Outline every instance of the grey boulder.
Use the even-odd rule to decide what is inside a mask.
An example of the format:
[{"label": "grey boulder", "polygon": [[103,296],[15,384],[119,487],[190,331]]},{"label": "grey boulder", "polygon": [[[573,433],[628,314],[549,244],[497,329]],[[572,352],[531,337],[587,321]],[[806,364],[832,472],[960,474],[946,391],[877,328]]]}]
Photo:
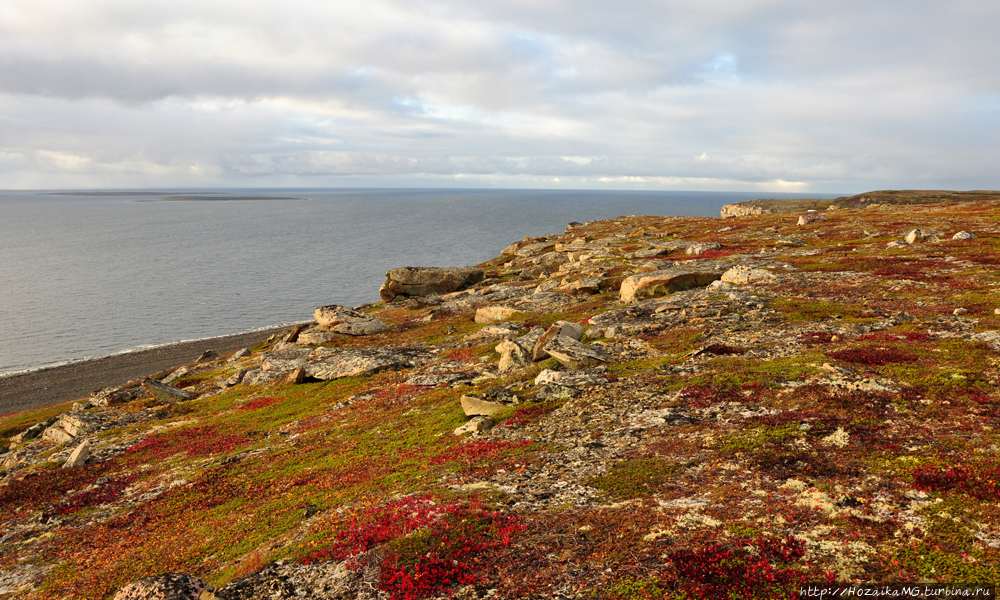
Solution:
[{"label": "grey boulder", "polygon": [[450,267],[446,268],[404,267],[389,270],[386,274],[386,280],[382,285],[379,291],[380,296],[384,301],[389,302],[399,297],[407,297],[424,296],[445,294],[457,291],[482,281],[485,273],[483,269],[476,267]]}]

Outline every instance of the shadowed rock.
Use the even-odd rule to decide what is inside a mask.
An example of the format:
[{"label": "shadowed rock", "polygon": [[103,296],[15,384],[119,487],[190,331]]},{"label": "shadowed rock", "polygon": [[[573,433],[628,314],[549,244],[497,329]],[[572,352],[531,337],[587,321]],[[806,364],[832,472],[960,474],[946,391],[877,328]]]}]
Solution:
[{"label": "shadowed rock", "polygon": [[142,386],[149,394],[162,401],[170,403],[191,399],[192,397],[188,392],[152,379],[147,378],[142,381]]},{"label": "shadowed rock", "polygon": [[570,369],[582,369],[609,361],[610,357],[604,349],[597,346],[584,344],[566,336],[557,336],[545,346],[545,351],[551,356]]}]

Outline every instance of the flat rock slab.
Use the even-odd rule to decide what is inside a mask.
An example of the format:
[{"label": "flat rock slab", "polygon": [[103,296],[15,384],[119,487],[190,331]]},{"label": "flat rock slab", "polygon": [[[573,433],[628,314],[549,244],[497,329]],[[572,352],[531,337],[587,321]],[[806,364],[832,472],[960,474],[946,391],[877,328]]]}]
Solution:
[{"label": "flat rock slab", "polygon": [[426,351],[415,348],[393,348],[378,347],[365,349],[349,348],[318,348],[312,351],[305,366],[307,376],[322,380],[331,380],[348,377],[369,376],[385,370],[398,370],[412,368],[424,362],[429,356]]},{"label": "flat rock slab", "polygon": [[314,317],[320,326],[332,332],[355,336],[371,335],[389,330],[389,327],[374,317],[358,310],[338,305],[329,305],[315,309]]},{"label": "flat rock slab", "polygon": [[503,404],[488,401],[479,396],[471,395],[463,395],[461,398],[461,405],[464,411],[467,416],[491,416],[500,412],[506,408]]},{"label": "flat rock slab", "polygon": [[510,307],[498,306],[490,306],[477,309],[474,319],[475,323],[488,324],[503,321],[517,315],[519,311]]},{"label": "flat rock slab", "polygon": [[261,370],[267,372],[271,371],[278,372],[289,372],[301,367],[304,367],[309,357],[311,350],[304,348],[283,348],[285,349],[272,350],[264,355],[261,362]]},{"label": "flat rock slab", "polygon": [[147,378],[142,381],[142,386],[149,394],[162,401],[172,403],[187,400],[192,398],[191,394],[178,388]]},{"label": "flat rock slab", "polygon": [[584,344],[566,336],[556,336],[545,347],[545,351],[551,356],[570,369],[584,369],[602,363],[608,362],[611,358],[604,349],[598,346]]},{"label": "flat rock slab", "polygon": [[697,287],[703,287],[721,278],[723,274],[723,270],[713,269],[709,270],[691,269],[669,269],[657,271],[642,273],[628,277],[622,283],[620,290],[620,298],[622,302],[631,303],[641,298],[657,296]]},{"label": "flat rock slab", "polygon": [[401,296],[406,297],[440,295],[457,291],[483,280],[485,272],[482,268],[472,267],[427,268],[421,267],[404,267],[389,270],[386,274],[386,280],[379,289],[380,296],[383,300],[389,302]]}]

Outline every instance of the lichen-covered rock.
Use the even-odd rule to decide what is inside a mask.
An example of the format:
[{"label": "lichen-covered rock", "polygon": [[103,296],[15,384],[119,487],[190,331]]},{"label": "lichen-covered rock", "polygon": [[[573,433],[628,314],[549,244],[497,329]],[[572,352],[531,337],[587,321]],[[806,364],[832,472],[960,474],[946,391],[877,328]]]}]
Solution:
[{"label": "lichen-covered rock", "polygon": [[722,277],[723,271],[719,270],[708,270],[669,269],[657,271],[642,273],[628,277],[622,282],[620,290],[620,298],[622,302],[631,303],[641,298],[667,294],[687,289],[706,286]]},{"label": "lichen-covered rock", "polygon": [[977,236],[967,231],[963,231],[956,232],[952,237],[953,240],[964,240],[975,239]]},{"label": "lichen-covered rock", "polygon": [[144,578],[128,584],[120,589],[115,595],[113,600],[212,600],[216,598],[224,599],[215,595],[215,588],[201,580],[190,575],[174,573],[169,573],[157,576]]},{"label": "lichen-covered rock", "polygon": [[545,333],[537,340],[535,345],[532,350],[532,359],[535,363],[549,357],[548,353],[545,350],[545,346],[554,338],[560,335],[564,335],[578,341],[582,340],[584,331],[582,325],[565,321],[558,321],[547,329]]},{"label": "lichen-covered rock", "polygon": [[360,349],[352,348],[317,348],[311,353],[305,366],[306,374],[317,379],[326,380],[372,375],[385,370],[397,370],[414,367],[426,359],[426,352],[416,348],[382,347]]},{"label": "lichen-covered rock", "polygon": [[476,395],[466,394],[460,398],[461,405],[466,416],[492,416],[504,410],[506,406],[502,404],[486,400],[480,396]]},{"label": "lichen-covered rock", "polygon": [[304,348],[283,348],[285,349],[274,350],[267,353],[263,356],[260,369],[265,372],[270,371],[285,373],[292,371],[305,365],[309,357],[311,350]]},{"label": "lichen-covered rock", "polygon": [[721,277],[721,281],[737,285],[748,285],[754,283],[761,283],[773,280],[775,276],[772,272],[765,269],[757,269],[750,267],[740,265],[726,271]]},{"label": "lichen-covered rock", "polygon": [[86,462],[90,456],[90,445],[88,440],[84,440],[71,454],[68,460],[63,464],[63,468],[72,468],[81,467],[86,464]]},{"label": "lichen-covered rock", "polygon": [[555,336],[545,347],[545,351],[551,356],[570,369],[582,369],[609,361],[610,357],[603,348],[593,345],[587,345],[565,336]]},{"label": "lichen-covered rock", "polygon": [[164,402],[173,403],[190,399],[193,397],[188,392],[152,379],[147,378],[142,381],[143,388],[151,395]]},{"label": "lichen-covered rock", "polygon": [[474,319],[475,323],[488,324],[506,320],[516,315],[518,312],[517,310],[509,307],[499,306],[490,306],[477,309]]},{"label": "lichen-covered rock", "polygon": [[332,332],[355,336],[370,335],[388,331],[389,327],[371,315],[351,308],[337,305],[329,305],[315,309],[314,318],[320,326]]},{"label": "lichen-covered rock", "polygon": [[536,327],[523,336],[516,338],[505,340],[496,346],[496,350],[500,355],[499,368],[503,373],[526,365],[531,362],[535,343],[546,331],[540,327]]},{"label": "lichen-covered rock", "polygon": [[809,212],[804,214],[800,215],[796,225],[800,226],[825,221],[828,219],[822,213],[818,212]]},{"label": "lichen-covered rock", "polygon": [[386,302],[392,301],[399,297],[425,296],[455,292],[483,280],[485,273],[483,269],[476,267],[456,267],[440,268],[404,267],[389,270],[386,274],[386,280],[379,289],[380,297]]}]

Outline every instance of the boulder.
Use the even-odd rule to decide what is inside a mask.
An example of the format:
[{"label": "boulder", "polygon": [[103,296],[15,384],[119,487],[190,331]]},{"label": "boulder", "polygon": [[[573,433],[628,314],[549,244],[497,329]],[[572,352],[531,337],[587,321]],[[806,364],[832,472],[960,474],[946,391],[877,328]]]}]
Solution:
[{"label": "boulder", "polygon": [[318,348],[312,351],[305,366],[306,375],[321,380],[331,380],[349,377],[359,377],[372,375],[385,370],[398,370],[415,367],[426,359],[424,350],[410,348],[376,347],[372,348]]},{"label": "boulder", "polygon": [[292,371],[305,365],[311,353],[310,349],[300,348],[286,348],[269,351],[263,356],[260,367],[262,371],[266,372],[270,371],[286,373]]},{"label": "boulder", "polygon": [[939,241],[940,236],[944,235],[944,232],[936,230],[920,229],[912,229],[904,237],[905,244],[912,244],[922,242],[934,242]]},{"label": "boulder", "polygon": [[469,340],[475,340],[487,338],[509,338],[524,333],[525,329],[521,325],[514,323],[498,323],[489,325],[466,337]]},{"label": "boulder", "polygon": [[823,221],[827,221],[827,218],[821,213],[812,211],[801,215],[798,220],[797,225],[801,226]]},{"label": "boulder", "polygon": [[133,401],[143,397],[145,391],[138,381],[133,381],[123,386],[107,388],[101,390],[95,393],[89,398],[92,405],[102,407],[112,406]]},{"label": "boulder", "polygon": [[285,383],[292,384],[300,384],[304,382],[306,378],[306,373],[304,367],[299,367],[288,374],[285,380]]},{"label": "boulder", "polygon": [[474,320],[476,323],[487,324],[503,321],[512,317],[519,312],[512,308],[501,306],[489,306],[477,309],[475,315]]},{"label": "boulder", "polygon": [[388,302],[400,297],[426,296],[430,295],[451,293],[482,281],[485,273],[483,269],[476,267],[423,268],[419,267],[404,267],[389,270],[386,274],[387,279],[382,285],[379,291],[381,299]]},{"label": "boulder", "polygon": [[561,286],[561,290],[568,294],[595,294],[599,293],[601,284],[605,281],[600,277],[585,277]]},{"label": "boulder", "polygon": [[196,361],[198,363],[210,362],[219,358],[218,354],[212,349],[207,349],[202,353]]},{"label": "boulder", "polygon": [[686,289],[705,286],[716,280],[721,279],[723,272],[719,270],[668,269],[657,271],[642,273],[628,277],[622,282],[620,290],[620,298],[622,302],[631,303],[641,298],[667,294]]},{"label": "boulder", "polygon": [[634,258],[641,259],[646,259],[669,255],[673,250],[669,248],[651,248],[653,249],[639,250],[633,254]]},{"label": "boulder", "polygon": [[506,408],[503,404],[489,401],[484,399],[480,396],[474,395],[463,395],[461,398],[461,405],[464,411],[467,416],[491,416],[498,413]]},{"label": "boulder", "polygon": [[141,381],[142,387],[152,396],[162,401],[169,403],[173,403],[190,399],[193,397],[188,392],[152,379],[147,378]]},{"label": "boulder", "polygon": [[461,436],[467,433],[478,433],[487,431],[493,427],[495,423],[491,418],[484,416],[475,416],[470,421],[454,430],[453,434],[457,436]]},{"label": "boulder", "polygon": [[967,231],[962,230],[956,233],[952,238],[954,240],[964,240],[975,239],[977,236]]},{"label": "boulder", "polygon": [[90,445],[88,440],[85,440],[72,452],[68,460],[63,464],[63,468],[74,468],[83,466],[90,456]]},{"label": "boulder", "polygon": [[232,363],[251,354],[250,350],[246,348],[243,348],[234,353],[228,360],[227,362]]},{"label": "boulder", "polygon": [[53,443],[58,444],[66,443],[71,441],[75,438],[63,429],[59,427],[53,426],[45,429],[42,434],[42,439],[47,440]]},{"label": "boulder", "polygon": [[499,369],[503,371],[507,371],[524,366],[531,362],[535,343],[546,331],[540,327],[536,327],[523,336],[505,340],[496,346],[496,351],[500,354]]},{"label": "boulder", "polygon": [[700,255],[708,251],[718,250],[724,247],[720,244],[715,242],[702,242],[687,247],[685,251],[686,255]]},{"label": "boulder", "polygon": [[763,269],[757,269],[740,265],[727,270],[721,277],[721,281],[737,285],[745,285],[766,282],[774,279],[775,275],[770,271]]},{"label": "boulder", "polygon": [[582,340],[583,334],[583,326],[579,324],[563,321],[558,321],[552,325],[548,329],[537,341],[532,351],[532,360],[536,362],[549,357],[548,353],[544,349],[547,344],[554,338],[560,335],[564,335],[578,341]]},{"label": "boulder", "polygon": [[786,237],[779,237],[774,242],[774,247],[799,247],[807,245],[804,241],[796,238]]},{"label": "boulder", "polygon": [[189,373],[189,368],[185,366],[182,366],[169,374],[169,375],[161,380],[164,383],[169,384],[179,379],[188,373]]},{"label": "boulder", "polygon": [[555,336],[545,347],[546,352],[569,369],[582,369],[609,361],[610,357],[604,349],[598,346],[586,345],[567,336]]},{"label": "boulder", "polygon": [[522,246],[515,251],[514,254],[524,257],[531,257],[546,252],[555,248],[555,242],[536,242],[538,243],[533,243]]},{"label": "boulder", "polygon": [[146,578],[127,584],[116,593],[113,600],[213,600],[217,598],[214,593],[216,589],[201,580],[190,575],[174,573],[167,573],[162,575]]},{"label": "boulder", "polygon": [[370,335],[386,331],[390,328],[374,317],[363,312],[347,307],[336,305],[329,305],[315,309],[314,318],[320,326],[332,332],[355,336]]}]

